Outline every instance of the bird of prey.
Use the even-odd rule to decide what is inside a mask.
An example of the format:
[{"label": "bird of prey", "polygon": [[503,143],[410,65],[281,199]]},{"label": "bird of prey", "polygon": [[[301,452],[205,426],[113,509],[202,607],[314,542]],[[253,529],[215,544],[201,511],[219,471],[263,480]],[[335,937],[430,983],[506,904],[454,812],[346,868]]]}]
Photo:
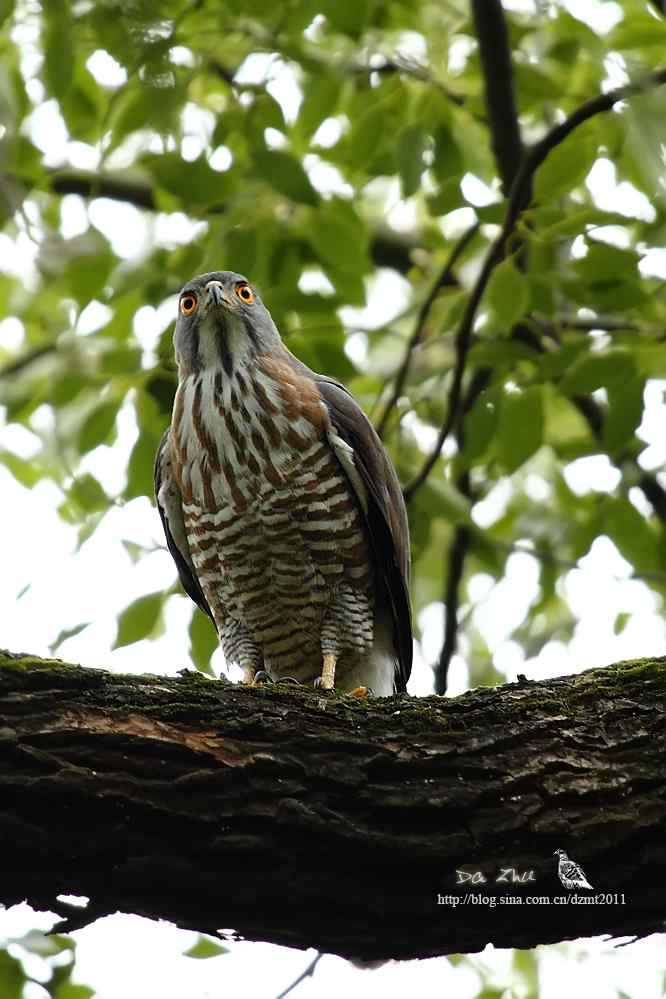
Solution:
[{"label": "bird of prey", "polygon": [[168,545],[187,594],[213,619],[226,660],[242,667],[245,682],[253,683],[257,673],[276,681],[286,676],[326,688],[361,693],[364,687],[381,696],[404,691],[411,671],[412,637],[409,592],[410,554],[406,510],[396,473],[372,425],[348,391],[334,379],[313,372],[288,351],[255,288],[240,274],[219,270],[189,280],[180,294],[174,344],[179,377],[171,423],[158,449],[155,472],[156,498]]},{"label": "bird of prey", "polygon": [[581,888],[593,889],[593,887],[588,881],[584,872],[580,866],[569,858],[564,850],[558,849],[553,853],[559,857],[558,866],[558,875],[562,884],[568,889]]}]

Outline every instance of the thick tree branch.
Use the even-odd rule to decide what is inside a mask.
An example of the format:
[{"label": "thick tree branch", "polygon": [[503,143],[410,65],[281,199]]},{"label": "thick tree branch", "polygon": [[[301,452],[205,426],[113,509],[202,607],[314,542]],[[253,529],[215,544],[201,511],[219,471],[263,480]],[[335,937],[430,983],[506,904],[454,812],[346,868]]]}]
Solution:
[{"label": "thick tree branch", "polygon": [[523,148],[515,99],[511,51],[508,28],[501,0],[471,0],[472,14],[477,37],[484,85],[484,97],[489,116],[489,122],[492,146],[500,175],[504,194],[507,198],[523,157]]},{"label": "thick tree branch", "polygon": [[[57,895],[74,893],[91,899],[90,917],[120,909],[213,933],[226,926],[247,937],[367,959],[406,958],[479,950],[487,944],[522,947],[600,933],[644,935],[664,928],[666,908],[661,887],[666,876],[666,660],[639,661],[556,680],[479,689],[456,699],[399,697],[368,702],[282,686],[249,689],[188,674],[179,678],[123,676],[5,653],[0,659],[0,842],[7,857],[0,894],[7,905],[26,899],[37,908],[58,908]],[[583,867],[598,893],[624,893],[622,902],[579,905],[546,903],[555,896],[571,897],[558,881],[553,850],[566,849]],[[456,885],[456,869],[484,873],[483,894],[513,899],[510,920],[503,906],[438,903],[438,895],[462,898],[470,886]],[[493,880],[505,868],[534,872],[533,880],[521,885]]]},{"label": "thick tree branch", "polygon": [[445,441],[456,424],[462,393],[463,378],[478,308],[493,270],[504,257],[507,244],[514,232],[518,221],[529,205],[534,174],[552,150],[562,143],[576,128],[594,116],[611,109],[617,103],[635,94],[666,83],[666,68],[662,68],[643,79],[612,90],[586,102],[559,124],[548,131],[544,137],[526,151],[513,185],[501,231],[489,249],[479,275],[472,289],[456,335],[456,359],[448,399],[446,416],[433,449],[412,481],[405,489],[405,497],[408,502],[427,478],[435,464]]}]

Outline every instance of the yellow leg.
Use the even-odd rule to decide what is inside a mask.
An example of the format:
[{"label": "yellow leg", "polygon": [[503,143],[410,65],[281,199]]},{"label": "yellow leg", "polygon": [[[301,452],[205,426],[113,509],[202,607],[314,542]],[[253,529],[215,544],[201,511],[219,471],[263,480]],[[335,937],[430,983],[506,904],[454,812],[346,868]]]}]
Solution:
[{"label": "yellow leg", "polygon": [[256,671],[256,669],[253,665],[249,664],[243,666],[243,683],[248,684],[253,684]]},{"label": "yellow leg", "polygon": [[323,656],[323,665],[320,683],[320,688],[331,691],[334,687],[336,663],[338,656],[334,653],[325,653]]}]

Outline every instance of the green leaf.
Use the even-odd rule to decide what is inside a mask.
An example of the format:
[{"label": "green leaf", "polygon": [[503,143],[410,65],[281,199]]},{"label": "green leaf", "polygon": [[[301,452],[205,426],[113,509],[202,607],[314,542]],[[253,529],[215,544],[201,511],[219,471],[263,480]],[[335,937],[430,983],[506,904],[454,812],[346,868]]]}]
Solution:
[{"label": "green leaf", "polygon": [[65,951],[73,952],[75,946],[72,940],[64,936],[56,934],[46,934],[39,930],[30,930],[23,936],[15,941],[27,950],[44,958],[50,957]]},{"label": "green leaf", "polygon": [[0,994],[3,999],[22,999],[23,993],[23,985],[27,980],[20,962],[3,950],[0,950]]},{"label": "green leaf", "polygon": [[353,166],[366,167],[368,163],[376,152],[386,129],[386,109],[378,103],[374,103],[353,122],[349,137],[349,157]]},{"label": "green leaf", "polygon": [[124,498],[128,500],[145,495],[152,499],[154,492],[154,464],[156,455],[161,438],[159,434],[142,430],[133,447],[128,464],[127,477],[127,484],[123,493]]},{"label": "green leaf", "polygon": [[561,380],[559,387],[564,394],[571,396],[587,394],[603,387],[619,385],[636,374],[636,363],[633,354],[626,348],[612,348],[608,350],[583,354],[573,364]]},{"label": "green leaf", "polygon": [[310,77],[304,91],[304,98],[300,108],[297,123],[297,129],[306,137],[310,137],[324,120],[332,115],[335,111],[341,86],[340,78],[334,74],[326,72],[322,72]]},{"label": "green leaf", "polygon": [[574,269],[583,279],[589,283],[612,281],[620,279],[625,280],[636,275],[639,257],[636,252],[627,250],[599,241],[588,240],[588,251],[586,255],[575,262]]},{"label": "green leaf", "polygon": [[206,959],[219,956],[228,953],[228,948],[209,936],[199,935],[197,940],[187,951],[183,952],[183,956],[198,959]]},{"label": "green leaf", "polygon": [[54,995],[54,999],[90,999],[96,995],[95,990],[85,985],[68,982],[64,982],[57,987]]},{"label": "green leaf", "polygon": [[57,986],[54,995],[54,999],[92,999],[96,994],[95,990],[85,985],[79,984],[75,984],[71,982],[64,982]]},{"label": "green leaf", "polygon": [[367,234],[364,226],[349,203],[339,198],[333,198],[329,201],[323,202],[307,226],[307,235],[317,255],[325,265],[330,265],[338,273],[352,276],[365,274],[369,269],[369,258],[367,252]]},{"label": "green leaf", "polygon": [[213,170],[203,155],[190,162],[185,162],[176,152],[159,156],[145,157],[144,162],[160,186],[181,201],[184,207],[191,207],[195,212],[206,206],[223,204],[234,189],[231,171],[223,172]]},{"label": "green leaf", "polygon": [[105,510],[109,506],[110,501],[98,480],[88,473],[83,473],[74,480],[68,492],[69,499],[87,513]]},{"label": "green leaf", "polygon": [[101,293],[106,285],[116,259],[111,250],[107,241],[99,231],[91,227],[83,234],[65,242],[62,247],[56,247],[56,253],[61,253],[66,261],[65,274],[67,285],[71,293],[82,306]]},{"label": "green leaf", "polygon": [[209,617],[196,606],[191,620],[189,629],[190,647],[190,656],[197,669],[209,675],[215,675],[210,664],[212,657],[218,646],[219,642],[215,628]]},{"label": "green leaf", "polygon": [[77,635],[90,625],[90,622],[84,622],[72,627],[61,630],[54,641],[49,647],[49,649],[52,654],[56,652],[62,644],[70,638]]},{"label": "green leaf", "polygon": [[27,488],[31,488],[44,476],[44,472],[37,464],[22,458],[5,449],[0,452],[0,461],[20,484]]},{"label": "green leaf", "polygon": [[79,454],[83,455],[103,443],[108,443],[115,428],[115,423],[120,404],[118,400],[113,400],[99,405],[90,413],[80,428],[77,443]]},{"label": "green leaf", "polygon": [[369,0],[323,0],[321,9],[329,21],[337,30],[354,38],[358,37],[368,21],[369,13]]},{"label": "green leaf", "polygon": [[458,178],[449,178],[441,183],[436,193],[427,196],[426,200],[430,214],[436,217],[439,217],[466,205],[466,202],[460,187],[460,182]]},{"label": "green leaf", "polygon": [[453,133],[447,124],[441,122],[433,129],[434,149],[434,157],[432,167],[433,173],[442,184],[452,179],[459,185],[460,180],[466,169],[465,159]]},{"label": "green leaf", "polygon": [[45,20],[45,28],[43,40],[44,50],[44,59],[43,74],[48,92],[59,100],[63,100],[72,84],[75,57],[70,8],[67,0],[50,0],[43,9]]},{"label": "green leaf", "polygon": [[432,515],[444,518],[448,523],[466,526],[474,526],[470,514],[470,500],[446,480],[433,475],[422,489],[425,491],[423,501],[429,505]]},{"label": "green leaf", "polygon": [[520,390],[505,392],[501,399],[496,447],[498,457],[509,474],[514,471],[536,452],[543,442],[544,422],[543,394],[540,385]]},{"label": "green leaf", "polygon": [[524,275],[515,265],[511,258],[507,258],[494,269],[489,280],[487,291],[487,297],[499,322],[508,332],[525,313],[529,303],[529,285]]},{"label": "green leaf", "polygon": [[637,375],[622,382],[612,384],[608,389],[608,410],[605,417],[603,427],[603,445],[610,454],[619,450],[631,440],[642,419],[643,411],[643,395],[645,384],[644,379]]},{"label": "green leaf", "polygon": [[619,635],[623,633],[632,616],[626,612],[620,612],[615,617],[613,628],[614,635]]},{"label": "green leaf", "polygon": [[634,567],[638,571],[656,571],[659,567],[659,552],[661,547],[658,535],[628,499],[619,499],[615,497],[606,497],[602,509],[602,520],[604,532],[613,540],[620,552]]},{"label": "green leaf", "polygon": [[15,5],[15,0],[0,0],[0,28],[4,23],[4,22],[10,18],[14,11]]},{"label": "green leaf", "polygon": [[315,206],[319,198],[300,162],[293,156],[285,152],[274,150],[260,150],[255,155],[254,164],[258,174],[267,181],[277,191],[285,195],[294,201]]},{"label": "green leaf", "polygon": [[396,153],[398,168],[400,174],[402,187],[402,196],[406,199],[415,193],[419,188],[424,165],[423,159],[425,148],[425,135],[422,128],[418,125],[408,125],[400,134],[397,139]]},{"label": "green leaf", "polygon": [[497,426],[497,407],[494,393],[484,392],[479,397],[465,418],[464,429],[464,444],[462,454],[462,458],[466,465],[473,463],[486,453]]},{"label": "green leaf", "polygon": [[149,637],[158,624],[164,600],[164,591],[159,591],[140,597],[128,606],[119,616],[117,634],[113,647],[115,649]]},{"label": "green leaf", "polygon": [[549,202],[569,193],[583,182],[593,165],[598,155],[598,146],[596,140],[590,135],[582,136],[578,131],[550,152],[546,160],[539,168],[536,175],[534,192],[535,200]]}]

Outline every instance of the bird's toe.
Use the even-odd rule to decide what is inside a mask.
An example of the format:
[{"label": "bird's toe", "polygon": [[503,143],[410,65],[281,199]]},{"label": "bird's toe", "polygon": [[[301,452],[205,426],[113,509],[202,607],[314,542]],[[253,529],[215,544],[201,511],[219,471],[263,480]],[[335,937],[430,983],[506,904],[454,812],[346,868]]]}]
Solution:
[{"label": "bird's toe", "polygon": [[355,698],[362,699],[370,698],[375,696],[374,690],[368,686],[361,685],[348,692],[348,695]]},{"label": "bird's toe", "polygon": [[258,670],[255,674],[253,679],[250,684],[253,686],[259,686],[265,684],[269,684],[274,682],[273,679],[267,671],[263,670]]}]

